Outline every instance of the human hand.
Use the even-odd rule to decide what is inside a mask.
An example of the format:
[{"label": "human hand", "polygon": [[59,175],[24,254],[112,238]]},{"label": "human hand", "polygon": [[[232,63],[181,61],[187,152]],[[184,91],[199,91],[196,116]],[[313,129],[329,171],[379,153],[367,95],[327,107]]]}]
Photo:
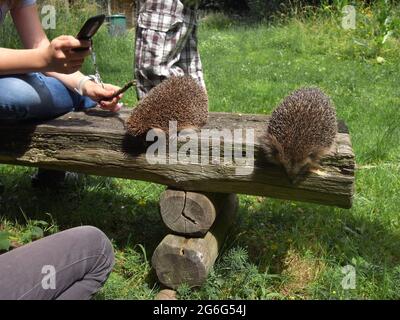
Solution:
[{"label": "human hand", "polygon": [[[80,70],[84,62],[84,60],[90,53],[91,42],[86,40],[79,40],[71,36],[60,36],[51,41],[50,46],[40,48],[42,57],[44,60],[44,71],[49,72],[55,72],[67,74],[71,74]],[[87,50],[79,51],[72,50],[78,48],[87,48]]]},{"label": "human hand", "polygon": [[117,112],[121,110],[122,105],[119,101],[123,98],[123,94],[120,95],[111,99],[113,96],[120,88],[116,86],[109,84],[104,84],[104,89],[101,84],[96,83],[92,81],[87,81],[84,85],[82,89],[84,95],[89,97],[93,100],[99,102],[100,108],[113,112]]}]

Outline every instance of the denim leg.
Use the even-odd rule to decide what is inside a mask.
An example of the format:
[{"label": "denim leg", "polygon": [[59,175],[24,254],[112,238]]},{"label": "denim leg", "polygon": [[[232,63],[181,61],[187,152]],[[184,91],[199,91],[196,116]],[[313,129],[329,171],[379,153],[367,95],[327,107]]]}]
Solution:
[{"label": "denim leg", "polygon": [[0,77],[0,120],[43,120],[55,118],[69,112],[79,109],[85,109],[95,107],[97,103],[90,99],[68,89],[57,79],[38,73],[30,73],[21,75],[9,75]]}]

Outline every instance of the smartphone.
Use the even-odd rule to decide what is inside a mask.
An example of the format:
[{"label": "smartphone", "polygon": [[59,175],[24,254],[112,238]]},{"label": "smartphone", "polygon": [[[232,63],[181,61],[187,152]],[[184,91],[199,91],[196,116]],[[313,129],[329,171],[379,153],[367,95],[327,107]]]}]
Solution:
[{"label": "smartphone", "polygon": [[[95,16],[88,19],[76,37],[79,40],[91,40],[91,39],[96,33],[102,25],[104,23],[106,16],[104,15],[97,15],[99,16]],[[73,50],[75,51],[84,51],[88,49],[89,48],[81,47],[83,48],[77,48]]]}]

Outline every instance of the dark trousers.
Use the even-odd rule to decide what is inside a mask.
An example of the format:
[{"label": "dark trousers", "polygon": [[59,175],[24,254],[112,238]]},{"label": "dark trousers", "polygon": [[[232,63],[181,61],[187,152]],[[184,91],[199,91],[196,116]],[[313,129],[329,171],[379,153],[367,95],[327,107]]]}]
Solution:
[{"label": "dark trousers", "polygon": [[70,229],[42,239],[11,251],[0,256],[0,300],[18,300],[22,299],[37,300],[48,300],[52,299],[69,300],[79,300],[90,299],[102,286],[107,279],[114,265],[114,255],[112,246],[105,234],[95,227],[86,226]]}]

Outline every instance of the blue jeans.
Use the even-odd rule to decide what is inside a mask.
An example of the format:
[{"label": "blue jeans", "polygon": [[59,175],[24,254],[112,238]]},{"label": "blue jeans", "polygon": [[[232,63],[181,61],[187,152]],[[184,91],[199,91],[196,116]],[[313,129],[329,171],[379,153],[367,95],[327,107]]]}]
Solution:
[{"label": "blue jeans", "polygon": [[40,73],[27,73],[29,74],[0,76],[0,120],[46,120],[58,117],[69,112],[74,111],[91,108],[96,106],[96,102],[87,97],[82,96],[75,92],[68,89],[58,80],[54,78],[46,76]]}]

